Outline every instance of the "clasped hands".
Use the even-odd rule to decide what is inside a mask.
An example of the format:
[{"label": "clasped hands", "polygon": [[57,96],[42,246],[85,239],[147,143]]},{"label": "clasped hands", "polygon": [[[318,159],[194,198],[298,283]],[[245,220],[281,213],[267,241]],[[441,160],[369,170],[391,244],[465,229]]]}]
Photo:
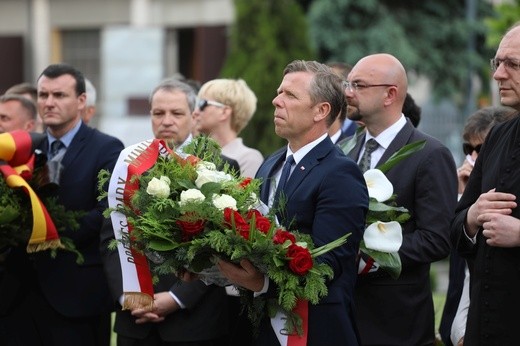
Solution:
[{"label": "clasped hands", "polygon": [[481,226],[483,230],[482,234],[487,238],[486,243],[491,246],[500,247],[515,247],[520,246],[520,220],[510,215],[512,211],[517,205],[516,201],[516,196],[510,193],[498,192],[493,189],[480,195],[476,202],[470,207],[467,214],[465,226],[468,236],[474,237]]},{"label": "clasped hands", "polygon": [[144,308],[146,307],[135,308],[131,310],[131,315],[137,318],[136,319],[135,324],[142,324],[150,322],[154,323],[158,323],[163,321],[167,315],[179,309],[179,307],[177,303],[169,293],[170,292],[160,292],[154,295],[154,300],[152,308]]}]

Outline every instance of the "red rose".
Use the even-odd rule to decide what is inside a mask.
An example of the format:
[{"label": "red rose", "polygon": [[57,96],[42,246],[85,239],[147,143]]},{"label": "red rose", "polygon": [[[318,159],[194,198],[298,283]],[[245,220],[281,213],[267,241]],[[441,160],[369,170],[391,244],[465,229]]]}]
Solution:
[{"label": "red rose", "polygon": [[294,244],[291,244],[288,249],[287,256],[289,259],[289,268],[295,273],[302,276],[306,274],[313,267],[313,263],[311,255],[308,249],[302,247]]},{"label": "red rose", "polygon": [[291,233],[287,231],[280,229],[277,229],[273,238],[273,243],[276,244],[283,244],[286,240],[290,240],[293,245],[296,241],[296,240],[295,236]]},{"label": "red rose", "polygon": [[205,220],[199,219],[191,221],[187,220],[177,220],[176,222],[179,226],[181,229],[183,233],[183,239],[186,240],[192,238],[198,234],[203,231],[205,224]]},{"label": "red rose", "polygon": [[248,177],[246,178],[245,178],[241,181],[239,185],[240,187],[244,188],[249,185],[252,180],[252,178]]},{"label": "red rose", "polygon": [[229,227],[234,228],[240,235],[246,239],[249,239],[249,234],[250,228],[248,223],[244,219],[240,213],[230,208],[224,208],[224,217],[225,225]]},{"label": "red rose", "polygon": [[249,209],[247,216],[248,220],[251,220],[254,215],[255,219],[255,224],[256,228],[262,232],[262,233],[267,234],[269,231],[271,227],[271,223],[269,219],[263,216],[258,210],[254,209],[250,210]]}]

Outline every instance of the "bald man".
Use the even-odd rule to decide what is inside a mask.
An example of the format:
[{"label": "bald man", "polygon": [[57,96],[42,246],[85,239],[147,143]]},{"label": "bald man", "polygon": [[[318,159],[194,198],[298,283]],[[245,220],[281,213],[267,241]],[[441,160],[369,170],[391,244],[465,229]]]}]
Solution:
[{"label": "bald man", "polygon": [[399,254],[402,264],[402,273],[396,281],[384,271],[379,269],[377,263],[367,269],[361,266],[355,291],[356,317],[362,345],[433,345],[435,340],[434,323],[434,311],[429,274],[431,262],[445,258],[450,251],[449,232],[450,221],[454,213],[457,197],[457,182],[456,167],[450,151],[436,139],[418,131],[401,113],[407,90],[407,78],[405,69],[396,57],[386,54],[376,54],[362,58],[349,73],[345,91],[348,103],[353,109],[348,116],[355,121],[362,121],[366,126],[365,135],[359,136],[356,146],[347,154],[359,163],[364,155],[366,143],[376,141],[375,149],[364,163],[367,168],[375,168],[387,161],[391,155],[407,144],[425,140],[425,147],[389,170],[386,175],[393,185],[397,205],[407,208],[412,216],[403,226],[403,241]]},{"label": "bald man", "polygon": [[37,115],[36,105],[30,100],[20,95],[12,94],[5,94],[0,97],[0,133],[17,130],[34,131]]}]

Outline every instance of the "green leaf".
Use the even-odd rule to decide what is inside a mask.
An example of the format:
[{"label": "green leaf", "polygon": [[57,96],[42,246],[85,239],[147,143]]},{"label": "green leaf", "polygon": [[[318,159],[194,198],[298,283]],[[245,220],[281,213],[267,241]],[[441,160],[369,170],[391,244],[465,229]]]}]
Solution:
[{"label": "green leaf", "polygon": [[179,244],[167,239],[163,238],[155,238],[157,239],[153,239],[149,240],[148,247],[153,250],[160,251],[170,251],[175,249],[180,246],[179,245]]},{"label": "green leaf", "polygon": [[344,142],[339,144],[340,147],[345,154],[348,155],[354,148],[360,135],[364,133],[365,127],[361,126],[357,128],[354,136],[350,137],[350,139]]},{"label": "green leaf", "polygon": [[369,207],[370,211],[377,212],[397,211],[398,212],[407,213],[408,211],[406,208],[402,207],[391,206],[378,201],[374,199],[371,199],[369,203]]},{"label": "green leaf", "polygon": [[20,215],[18,209],[8,205],[6,206],[0,206],[0,225],[3,224],[9,223],[14,220]]},{"label": "green leaf", "polygon": [[403,160],[407,158],[416,152],[424,148],[426,140],[422,140],[408,144],[404,146],[396,152],[383,164],[377,167],[380,170],[384,173],[388,172],[390,169]]},{"label": "green leaf", "polygon": [[365,247],[364,241],[361,241],[360,246],[360,250],[368,255],[374,259],[380,266],[380,270],[382,269],[386,271],[394,279],[398,279],[401,273],[402,265],[399,254],[397,252],[393,253],[389,253],[378,251],[372,250]]},{"label": "green leaf", "polygon": [[206,196],[211,196],[212,194],[216,194],[220,193],[222,186],[222,184],[220,183],[212,182],[208,182],[201,186],[200,191]]}]

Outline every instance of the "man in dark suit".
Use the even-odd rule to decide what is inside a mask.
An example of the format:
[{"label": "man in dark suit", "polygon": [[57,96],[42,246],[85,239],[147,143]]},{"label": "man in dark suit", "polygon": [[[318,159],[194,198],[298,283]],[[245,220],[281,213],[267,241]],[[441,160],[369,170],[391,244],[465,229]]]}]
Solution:
[{"label": "man in dark suit", "polygon": [[430,263],[446,257],[449,252],[449,226],[457,198],[457,179],[455,163],[449,150],[437,140],[415,129],[402,113],[402,108],[407,92],[407,78],[404,66],[394,57],[387,54],[376,54],[361,59],[350,72],[345,91],[349,105],[356,109],[351,115],[352,120],[360,120],[366,125],[366,133],[358,137],[356,145],[348,155],[359,162],[365,151],[366,143],[376,141],[376,148],[370,156],[368,168],[374,168],[387,161],[391,155],[407,144],[425,140],[425,147],[392,168],[385,174],[393,185],[397,205],[407,208],[412,216],[403,226],[403,241],[399,253],[402,264],[402,273],[396,281],[375,265],[367,274],[360,274],[355,291],[356,315],[362,345],[433,345],[435,340],[434,323],[434,312],[429,274]]},{"label": "man in dark suit", "polygon": [[[317,247],[323,245],[351,232],[346,244],[318,258],[331,266],[335,277],[327,283],[329,294],[316,305],[309,305],[308,336],[307,345],[359,345],[353,313],[353,291],[357,273],[356,258],[363,231],[368,203],[366,185],[358,167],[335,146],[327,135],[327,130],[346,103],[340,78],[326,66],[316,62],[294,61],[285,68],[282,82],[273,101],[275,107],[274,118],[276,134],[288,140],[288,146],[269,157],[258,170],[257,177],[263,179],[260,199],[270,206],[274,203],[276,187],[285,161],[291,162],[293,157],[292,172],[283,190],[286,202],[284,212],[279,215],[280,222],[289,229],[310,234]],[[222,272],[235,283],[256,292],[270,294],[277,289],[272,282],[264,282],[264,275],[244,260],[241,267],[220,260],[219,265]],[[278,345],[279,341],[267,316],[262,323],[259,337],[257,345]]]},{"label": "man in dark suit", "polygon": [[[111,170],[123,146],[120,140],[88,127],[81,122],[80,113],[85,106],[85,85],[83,75],[69,64],[49,65],[42,73],[37,81],[38,95],[38,110],[47,128],[47,137],[39,148],[48,155],[49,163],[55,171],[59,189],[57,193],[58,201],[69,210],[86,212],[80,220],[80,229],[74,231],[68,230],[60,235],[71,239],[84,258],[83,264],[76,263],[76,254],[58,250],[56,258],[51,258],[49,252],[45,251],[28,255],[22,247],[13,250],[7,261],[7,271],[22,273],[23,291],[11,316],[13,323],[6,344],[35,345],[97,345],[108,346],[110,342],[110,314],[113,308],[99,253],[99,233],[103,219],[102,212],[107,206],[106,201],[98,201],[98,172],[103,169]],[[59,140],[61,146],[55,147]]]},{"label": "man in dark suit", "polygon": [[[223,337],[228,333],[228,319],[226,293],[224,288],[213,285],[206,285],[201,281],[185,282],[172,275],[160,275],[159,280],[154,286],[154,308],[150,311],[140,308],[128,310],[117,309],[114,329],[117,334],[117,346],[145,346],[149,345],[178,346],[188,345],[193,346],[225,346]],[[175,79],[165,79],[151,93],[150,98],[152,130],[156,138],[163,139],[180,153],[183,147],[192,140],[191,132],[196,96],[195,92],[190,85]],[[103,225],[101,249],[107,275],[115,303],[121,303],[123,292],[122,275],[118,251],[109,249],[108,245],[115,238],[111,220],[107,219]],[[236,164],[235,169],[239,170],[236,160],[228,161],[230,165]]]},{"label": "man in dark suit", "polygon": [[[451,227],[452,243],[467,260],[470,270],[470,303],[464,340],[464,345],[512,345],[518,343],[518,312],[520,308],[520,274],[520,210],[518,206],[518,197],[520,193],[519,157],[520,151],[519,141],[520,119],[517,114],[513,119],[498,125],[491,129],[483,144],[468,182],[457,208]],[[519,21],[506,32],[500,43],[494,58],[491,62],[493,77],[498,83],[501,104],[520,111],[520,31]]]}]

